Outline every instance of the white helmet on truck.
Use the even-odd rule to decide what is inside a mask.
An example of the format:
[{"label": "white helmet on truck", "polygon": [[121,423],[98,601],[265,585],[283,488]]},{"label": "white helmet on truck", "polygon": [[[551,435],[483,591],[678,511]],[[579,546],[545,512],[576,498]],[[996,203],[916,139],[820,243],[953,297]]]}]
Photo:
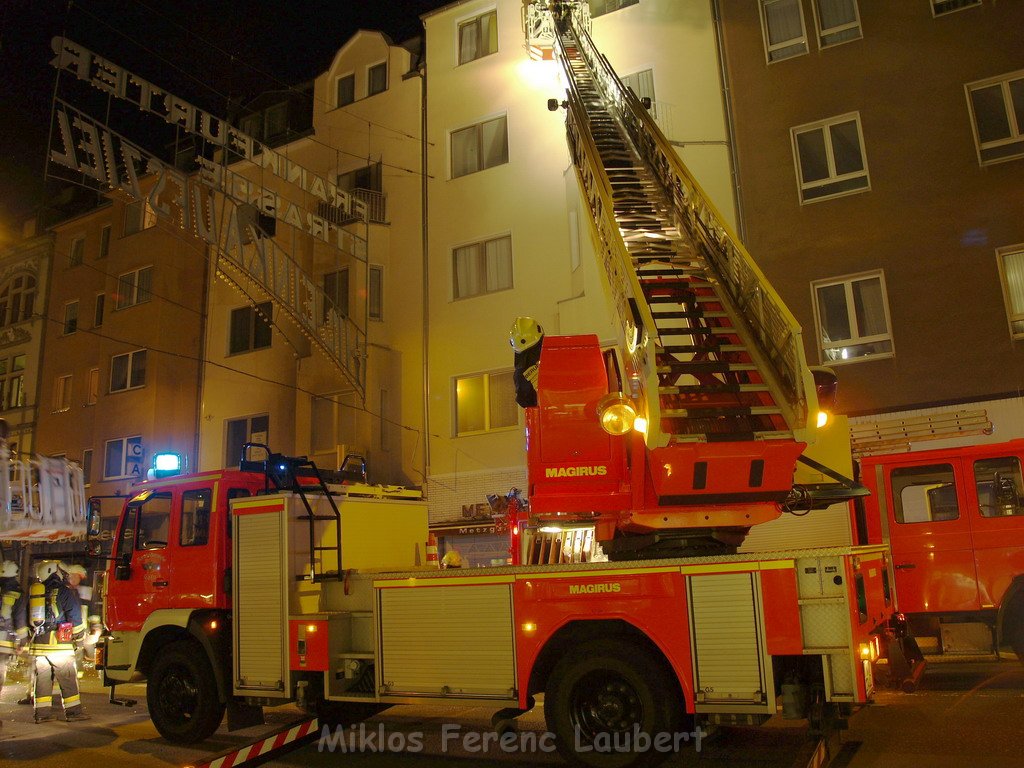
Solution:
[{"label": "white helmet on truck", "polygon": [[17,577],[19,573],[19,568],[16,562],[9,560],[4,560],[0,565],[0,578],[10,578]]}]

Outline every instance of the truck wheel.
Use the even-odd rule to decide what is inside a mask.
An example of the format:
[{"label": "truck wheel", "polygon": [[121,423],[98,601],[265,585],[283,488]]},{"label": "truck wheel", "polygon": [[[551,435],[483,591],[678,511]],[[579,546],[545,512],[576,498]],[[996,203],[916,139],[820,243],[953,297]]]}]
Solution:
[{"label": "truck wheel", "polygon": [[683,703],[671,679],[671,672],[643,648],[624,640],[609,639],[589,642],[572,649],[555,667],[546,686],[544,706],[547,728],[554,734],[558,751],[570,764],[599,768],[628,768],[656,765],[668,757],[678,745],[676,737],[685,718]]},{"label": "truck wheel", "polygon": [[224,716],[225,704],[220,701],[214,673],[205,654],[197,644],[189,641],[177,641],[159,653],[148,676],[147,700],[150,716],[159,733],[170,742],[184,744],[203,741],[215,732]]}]

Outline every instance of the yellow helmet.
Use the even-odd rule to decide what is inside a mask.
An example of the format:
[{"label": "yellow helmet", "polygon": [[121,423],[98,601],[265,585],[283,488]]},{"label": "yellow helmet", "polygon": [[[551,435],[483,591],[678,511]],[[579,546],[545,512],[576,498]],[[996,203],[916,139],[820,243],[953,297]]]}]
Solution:
[{"label": "yellow helmet", "polygon": [[544,335],[542,327],[532,318],[526,317],[518,317],[515,321],[509,333],[510,343],[515,352],[520,353],[532,347],[540,341]]}]

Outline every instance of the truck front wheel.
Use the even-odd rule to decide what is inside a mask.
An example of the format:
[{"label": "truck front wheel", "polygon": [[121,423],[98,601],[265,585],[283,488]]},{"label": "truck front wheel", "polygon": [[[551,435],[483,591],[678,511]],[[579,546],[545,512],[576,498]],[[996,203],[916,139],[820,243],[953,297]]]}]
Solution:
[{"label": "truck front wheel", "polygon": [[147,691],[147,702],[151,719],[161,735],[170,742],[185,744],[203,741],[214,733],[222,720],[225,706],[220,700],[213,670],[205,653],[196,643],[187,640],[174,642],[159,653],[148,676]]},{"label": "truck front wheel", "polygon": [[545,690],[544,712],[548,729],[554,734],[559,752],[569,763],[597,768],[628,768],[656,765],[673,753],[680,744],[678,733],[685,717],[682,700],[672,681],[671,671],[642,647],[624,640],[608,639],[589,642],[573,648],[554,668]]}]

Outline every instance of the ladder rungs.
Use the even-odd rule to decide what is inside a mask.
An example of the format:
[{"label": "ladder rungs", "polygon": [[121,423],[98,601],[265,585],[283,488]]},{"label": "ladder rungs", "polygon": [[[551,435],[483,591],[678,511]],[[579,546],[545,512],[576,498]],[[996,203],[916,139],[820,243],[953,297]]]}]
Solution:
[{"label": "ladder rungs", "polygon": [[661,412],[662,417],[694,419],[726,417],[758,416],[765,415],[781,415],[781,409],[776,406],[746,406],[738,405],[734,407],[697,407],[686,409],[666,409]]},{"label": "ladder rungs", "polygon": [[659,361],[655,371],[660,374],[683,373],[718,373],[741,372],[757,372],[757,367],[752,363],[732,363],[716,361],[674,361],[667,364],[663,361]]},{"label": "ladder rungs", "polygon": [[738,384],[725,383],[714,385],[679,385],[659,387],[658,391],[660,395],[712,394],[729,394],[748,393],[769,392],[767,385],[761,384]]}]

